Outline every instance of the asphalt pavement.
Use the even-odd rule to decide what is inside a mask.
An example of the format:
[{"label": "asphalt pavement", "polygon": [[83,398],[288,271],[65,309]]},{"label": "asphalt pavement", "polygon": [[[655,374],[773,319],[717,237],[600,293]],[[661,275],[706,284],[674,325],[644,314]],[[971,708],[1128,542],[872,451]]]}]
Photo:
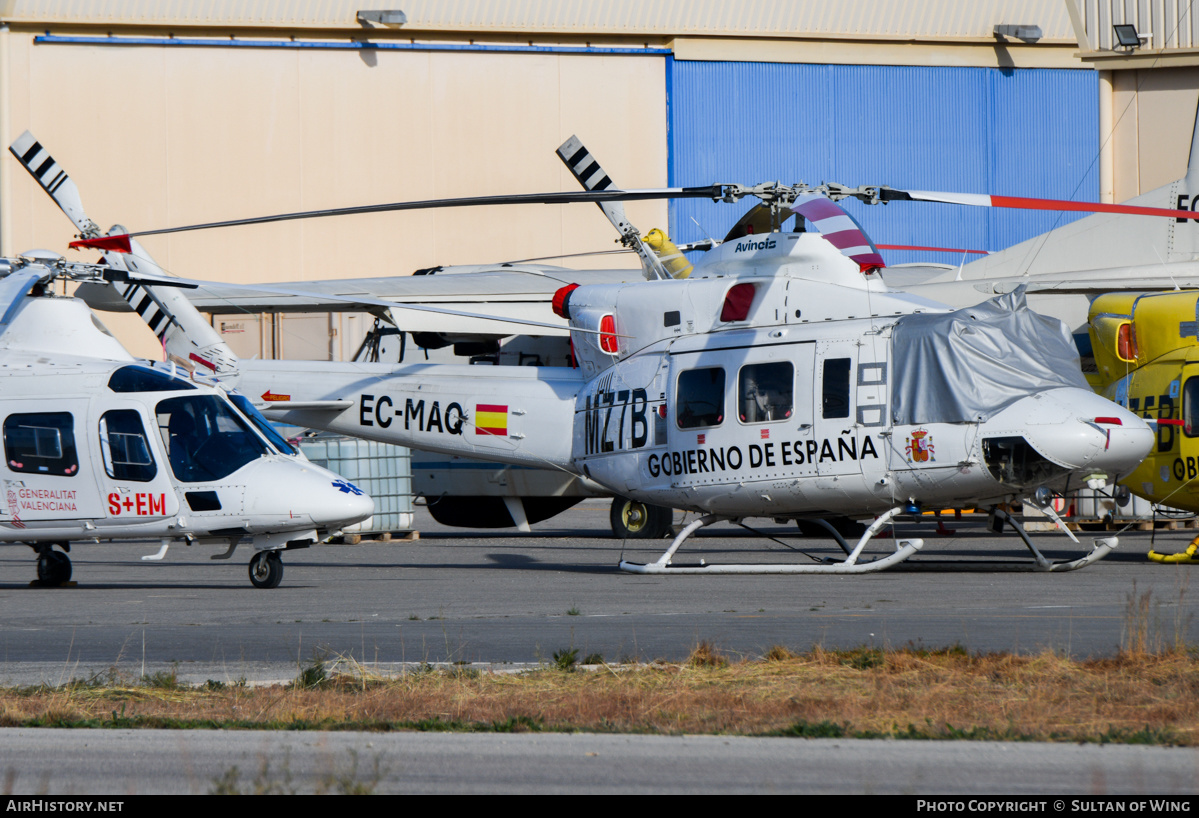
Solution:
[{"label": "asphalt pavement", "polygon": [[[419,509],[417,540],[323,546],[285,554],[283,583],[273,590],[254,589],[247,579],[247,548],[228,561],[210,560],[220,549],[174,546],[162,562],[141,561],[156,544],[77,544],[72,551],[75,585],[59,588],[36,587],[33,552],[25,546],[0,547],[0,683],[58,682],[114,672],[134,677],[172,667],[184,681],[290,679],[315,657],[343,657],[385,668],[416,662],[459,662],[512,668],[544,661],[558,649],[574,647],[609,661],[681,659],[703,641],[733,656],[757,656],[777,644],[791,649],[960,645],[971,651],[1057,651],[1078,657],[1113,655],[1136,629],[1146,628],[1157,644],[1199,641],[1195,614],[1199,588],[1188,588],[1193,566],[1159,565],[1146,561],[1150,532],[1123,532],[1118,550],[1097,564],[1069,574],[984,570],[990,562],[1027,567],[1030,555],[1016,536],[994,537],[977,519],[949,523],[955,533],[941,536],[930,521],[900,533],[924,537],[926,545],[902,570],[857,576],[771,575],[640,576],[618,571],[619,560],[654,561],[668,541],[619,541],[610,536],[607,504],[592,500],[525,533],[446,528]],[[676,561],[802,563],[840,553],[831,541],[798,538],[792,526],[753,522],[766,539],[727,523],[704,530],[676,556]],[[1033,535],[1048,557],[1063,559],[1088,551],[1056,534]],[[1156,531],[1152,548],[1180,552],[1195,531]],[[878,540],[876,553],[894,549],[891,540]]]}]

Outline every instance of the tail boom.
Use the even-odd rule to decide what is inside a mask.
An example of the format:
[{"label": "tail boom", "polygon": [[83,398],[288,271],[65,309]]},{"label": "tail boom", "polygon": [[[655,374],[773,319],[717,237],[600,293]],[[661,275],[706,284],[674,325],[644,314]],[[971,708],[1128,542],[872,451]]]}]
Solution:
[{"label": "tail boom", "polygon": [[409,447],[417,450],[482,459],[516,465],[558,468],[574,473],[571,456],[575,399],[584,382],[579,370],[555,367],[491,367],[448,364],[395,365],[342,362],[263,361],[242,361],[238,389],[253,398],[270,420]]}]

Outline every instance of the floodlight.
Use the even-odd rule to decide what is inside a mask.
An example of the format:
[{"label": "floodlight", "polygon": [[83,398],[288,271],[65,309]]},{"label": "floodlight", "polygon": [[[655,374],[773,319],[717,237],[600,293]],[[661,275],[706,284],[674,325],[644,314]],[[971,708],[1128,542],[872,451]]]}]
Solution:
[{"label": "floodlight", "polygon": [[1027,43],[1032,43],[1039,40],[1043,37],[1043,33],[1040,27],[1036,25],[1026,24],[998,24],[993,27],[993,35],[1000,36],[1010,37],[1021,40]]},{"label": "floodlight", "polygon": [[1115,24],[1113,27],[1117,42],[1120,47],[1135,49],[1141,47],[1141,38],[1136,29],[1135,25],[1129,24]]},{"label": "floodlight", "polygon": [[356,14],[357,21],[364,23],[373,23],[391,27],[397,27],[407,23],[407,15],[401,10],[359,10]]}]

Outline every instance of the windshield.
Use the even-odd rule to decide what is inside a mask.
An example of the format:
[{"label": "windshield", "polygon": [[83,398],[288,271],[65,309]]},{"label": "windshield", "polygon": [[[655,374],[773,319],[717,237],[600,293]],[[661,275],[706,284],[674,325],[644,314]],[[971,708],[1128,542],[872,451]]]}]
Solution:
[{"label": "windshield", "polygon": [[213,395],[170,398],[159,402],[156,410],[158,426],[167,450],[170,466],[177,479],[184,482],[202,482],[222,479],[260,456],[271,453],[266,445],[226,403]]},{"label": "windshield", "polygon": [[252,404],[243,394],[229,394],[230,399],[280,452],[286,454],[297,454],[296,449],[281,436],[269,422]]}]

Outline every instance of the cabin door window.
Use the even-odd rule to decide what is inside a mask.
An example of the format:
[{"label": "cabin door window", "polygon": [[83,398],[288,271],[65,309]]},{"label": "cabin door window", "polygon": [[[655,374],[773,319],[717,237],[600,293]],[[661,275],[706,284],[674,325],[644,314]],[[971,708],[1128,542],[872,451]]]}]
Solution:
[{"label": "cabin door window", "polygon": [[1182,409],[1183,433],[1188,438],[1194,438],[1199,437],[1199,377],[1192,377],[1187,379],[1183,388]]},{"label": "cabin door window", "polygon": [[678,428],[683,429],[719,426],[724,420],[725,372],[719,367],[686,370],[679,374],[676,403]]},{"label": "cabin door window", "polygon": [[99,426],[100,443],[106,472],[112,479],[124,481],[147,482],[153,480],[158,471],[152,455],[142,419],[137,411],[130,409],[108,411],[102,416]]},{"label": "cabin door window", "polygon": [[741,368],[738,378],[738,418],[742,423],[751,424],[788,420],[792,417],[794,408],[794,368],[788,360],[745,365]]},{"label": "cabin door window", "polygon": [[847,358],[827,358],[823,363],[822,396],[822,417],[826,419],[846,418],[850,417],[850,376],[852,359]]},{"label": "cabin door window", "polygon": [[68,412],[28,413],[10,415],[4,420],[3,432],[6,462],[10,471],[16,472],[62,476],[73,476],[78,473],[79,464],[73,431],[73,415]]}]

